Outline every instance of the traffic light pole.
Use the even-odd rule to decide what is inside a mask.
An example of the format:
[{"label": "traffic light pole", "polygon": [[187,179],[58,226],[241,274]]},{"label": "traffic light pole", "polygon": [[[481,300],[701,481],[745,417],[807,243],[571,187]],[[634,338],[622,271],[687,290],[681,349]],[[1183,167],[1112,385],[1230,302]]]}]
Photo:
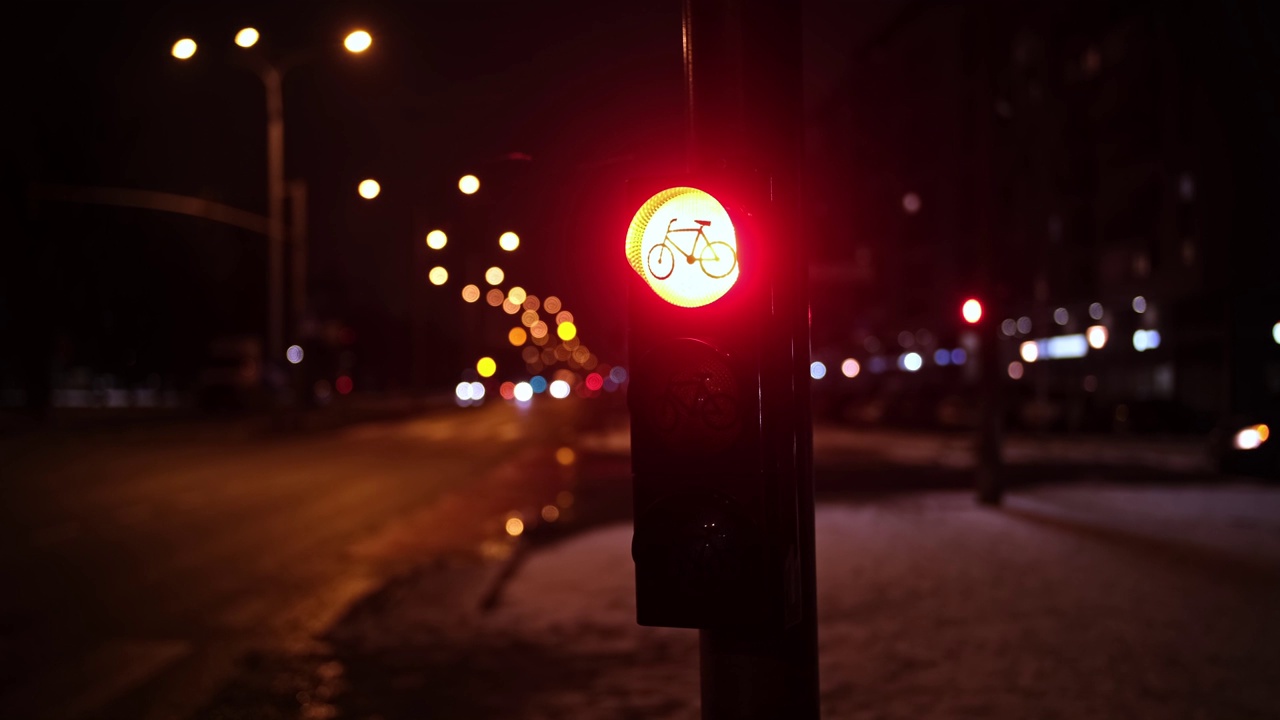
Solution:
[{"label": "traffic light pole", "polygon": [[811,416],[809,402],[809,313],[807,293],[807,254],[798,199],[799,165],[802,150],[800,5],[786,0],[685,0],[683,11],[684,64],[688,115],[689,171],[754,171],[768,178],[770,243],[786,243],[788,251],[770,274],[768,289],[773,309],[761,370],[762,415],[767,453],[779,474],[790,475],[795,487],[795,524],[798,534],[799,620],[787,627],[719,628],[699,631],[703,720],[744,720],[786,718],[816,720],[819,716]]}]

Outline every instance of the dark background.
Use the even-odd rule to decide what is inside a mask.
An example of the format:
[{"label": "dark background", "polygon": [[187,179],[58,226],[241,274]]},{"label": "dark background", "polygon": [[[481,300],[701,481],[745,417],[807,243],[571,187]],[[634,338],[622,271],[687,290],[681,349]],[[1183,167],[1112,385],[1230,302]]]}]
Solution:
[{"label": "dark background", "polygon": [[[141,210],[29,200],[35,183],[138,188],[206,198],[265,214],[265,110],[260,80],[235,64],[234,31],[251,23],[264,37],[256,51],[309,58],[285,79],[286,176],[305,180],[309,191],[310,303],[318,320],[352,328],[359,389],[448,388],[475,362],[457,290],[497,261],[530,293],[561,296],[603,361],[622,358],[621,240],[626,220],[615,199],[627,177],[681,170],[684,158],[679,3],[383,2],[358,3],[34,3],[8,55],[10,245],[2,312],[7,405],[42,395],[13,391],[59,383],[71,367],[124,387],[153,380],[181,390],[195,381],[211,339],[265,330],[265,243],[257,235],[200,219]],[[843,357],[868,358],[906,329],[944,346],[960,342],[959,302],[980,287],[997,320],[1027,315],[1047,334],[1055,306],[1080,317],[1091,301],[1119,310],[1140,293],[1158,307],[1165,349],[1047,375],[1040,391],[1076,393],[1088,373],[1112,403],[1166,399],[1206,418],[1247,405],[1267,405],[1280,383],[1267,330],[1276,319],[1277,139],[1275,8],[1266,2],[1138,2],[948,2],[805,3],[805,211],[792,230],[811,246],[814,356],[835,368]],[[450,232],[445,288],[427,286],[422,237],[435,226]],[[356,25],[371,31],[375,47],[360,57],[341,51],[340,38]],[[201,43],[195,59],[178,63],[168,49],[182,35]],[[520,251],[500,258],[495,236],[508,228],[522,235]],[[380,179],[383,195],[369,203],[353,192],[364,176]],[[465,171],[481,176],[482,192],[465,198],[454,185]],[[1126,345],[1132,317],[1116,312],[1115,345]],[[908,192],[921,199],[919,212],[903,211]],[[428,353],[412,351],[414,333]]]}]

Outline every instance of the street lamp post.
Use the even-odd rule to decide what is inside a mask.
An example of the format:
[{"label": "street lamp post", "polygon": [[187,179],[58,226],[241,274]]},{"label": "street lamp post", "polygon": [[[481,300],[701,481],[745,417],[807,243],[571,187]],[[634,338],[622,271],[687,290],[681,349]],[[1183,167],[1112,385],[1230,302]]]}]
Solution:
[{"label": "street lamp post", "polygon": [[[258,57],[252,68],[263,84],[266,95],[267,133],[267,191],[268,199],[267,228],[268,250],[267,286],[268,290],[267,354],[272,363],[278,363],[284,352],[284,322],[285,306],[284,291],[285,199],[287,194],[284,163],[284,119],[282,85],[285,72],[298,62],[275,64],[264,57]],[[295,316],[300,324],[305,310],[305,255],[300,246],[303,241],[301,228],[294,227],[295,261],[294,266]],[[356,30],[345,36],[344,45],[350,53],[362,53],[372,45],[371,35],[363,30]],[[187,60],[194,56],[198,45],[191,38],[183,38],[173,45],[171,53],[176,59]],[[254,28],[244,28],[235,36],[235,44],[246,49],[256,45],[261,36]],[[295,226],[305,220],[300,217],[294,217]],[[295,216],[301,215],[295,207]]]}]

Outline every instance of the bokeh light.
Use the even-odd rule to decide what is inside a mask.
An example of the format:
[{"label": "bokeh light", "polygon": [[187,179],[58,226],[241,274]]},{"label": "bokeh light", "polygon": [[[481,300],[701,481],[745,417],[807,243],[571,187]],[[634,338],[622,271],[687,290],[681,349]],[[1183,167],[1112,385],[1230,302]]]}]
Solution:
[{"label": "bokeh light", "polygon": [[197,47],[195,41],[189,38],[183,38],[174,43],[171,52],[172,56],[178,59],[185,60],[190,58],[195,54]]},{"label": "bokeh light", "polygon": [[361,197],[367,199],[375,199],[380,193],[380,184],[375,180],[370,178],[361,181],[358,185],[358,192]]},{"label": "bokeh light", "polygon": [[256,44],[260,38],[259,32],[254,28],[250,27],[246,27],[237,32],[234,38],[235,44],[243,48],[249,48]]},{"label": "bokeh light", "polygon": [[1037,343],[1033,341],[1027,341],[1020,344],[1019,353],[1023,361],[1030,363],[1035,362],[1039,356],[1039,349]]},{"label": "bokeh light", "polygon": [[1008,337],[1012,337],[1017,331],[1016,321],[1011,318],[1008,318],[1001,322],[1001,330],[1002,334]]},{"label": "bokeh light", "polygon": [[571,387],[566,381],[557,379],[550,384],[549,388],[549,392],[554,398],[561,399],[567,398],[571,391]]},{"label": "bokeh light", "polygon": [[554,505],[545,505],[541,511],[541,515],[544,521],[550,523],[556,522],[560,516],[560,509]]},{"label": "bokeh light", "polygon": [[518,286],[514,286],[508,291],[507,298],[513,303],[522,307],[524,301],[527,297],[526,291],[522,288]]},{"label": "bokeh light", "polygon": [[963,348],[956,348],[950,351],[950,360],[953,365],[964,365],[967,360],[967,351]]},{"label": "bokeh light", "polygon": [[1278,322],[1273,325],[1272,331],[1272,335],[1273,339],[1276,344],[1280,344],[1280,322]]},{"label": "bokeh light", "polygon": [[448,273],[447,269],[441,266],[436,266],[429,271],[428,278],[433,285],[440,286],[446,283],[448,279]]},{"label": "bokeh light", "polygon": [[983,313],[981,302],[974,298],[969,298],[963,303],[962,310],[962,316],[965,321],[972,324],[979,322]]},{"label": "bokeh light", "polygon": [[498,285],[502,283],[505,277],[505,272],[499,267],[495,266],[489,268],[486,270],[485,279],[490,285]]},{"label": "bokeh light", "polygon": [[1100,303],[1094,302],[1089,306],[1089,314],[1092,319],[1097,320],[1101,320],[1104,313],[1104,308]]},{"label": "bokeh light", "polygon": [[1013,361],[1008,366],[1007,370],[1008,376],[1012,379],[1017,380],[1022,378],[1024,373],[1024,368],[1021,362]]},{"label": "bokeh light", "polygon": [[1099,325],[1095,325],[1089,327],[1086,331],[1086,338],[1089,346],[1095,349],[1102,349],[1105,345],[1108,339],[1108,331],[1106,327]]},{"label": "bokeh light", "polygon": [[502,305],[504,312],[510,315],[513,315],[519,312],[521,306],[513,301],[509,298],[504,298]]},{"label": "bokeh light", "polygon": [[556,450],[555,455],[556,461],[563,466],[571,466],[576,460],[576,455],[573,449],[567,446],[562,446]]},{"label": "bokeh light", "polygon": [[455,394],[458,399],[464,401],[468,401],[472,399],[471,383],[463,381],[465,382],[459,382],[455,389]]},{"label": "bokeh light", "polygon": [[480,183],[476,176],[468,174],[461,177],[458,183],[459,190],[464,194],[471,195],[478,191]]},{"label": "bokeh light", "polygon": [[811,378],[816,380],[824,378],[826,374],[826,368],[825,364],[819,361],[812,361],[810,367],[810,372]]},{"label": "bokeh light", "polygon": [[513,393],[516,400],[520,402],[526,402],[530,401],[534,393],[530,383],[522,381],[515,385]]},{"label": "bokeh light", "polygon": [[921,369],[923,362],[923,357],[918,353],[912,351],[901,356],[901,368],[909,372],[915,372]]},{"label": "bokeh light", "polygon": [[441,230],[437,229],[429,232],[426,237],[426,243],[429,248],[437,250],[442,249],[447,245],[447,235]]},{"label": "bokeh light", "polygon": [[601,389],[603,385],[603,378],[598,374],[593,372],[588,374],[584,381],[585,384],[589,390],[596,391]]},{"label": "bokeh light", "polygon": [[499,238],[499,245],[501,249],[509,252],[517,249],[520,243],[520,239],[516,233],[508,231],[503,233]]},{"label": "bokeh light", "polygon": [[501,383],[499,390],[499,394],[503,399],[508,400],[514,399],[514,395],[515,383],[508,381]]},{"label": "bokeh light", "polygon": [[1053,316],[1054,321],[1059,325],[1066,325],[1069,320],[1069,312],[1064,308],[1059,308],[1055,309]]},{"label": "bokeh light", "polygon": [[1026,334],[1031,332],[1032,328],[1032,322],[1030,318],[1026,316],[1021,316],[1016,323],[1016,328],[1019,333]]},{"label": "bokeh light", "polygon": [[462,296],[465,302],[472,303],[477,302],[481,295],[479,287],[473,284],[467,284],[462,290]]},{"label": "bokeh light", "polygon": [[538,374],[530,379],[529,383],[534,392],[539,394],[547,390],[548,384],[547,380]]},{"label": "bokeh light", "polygon": [[1147,300],[1142,296],[1137,296],[1133,298],[1131,305],[1133,310],[1137,313],[1144,313],[1147,308]]},{"label": "bokeh light", "polygon": [[340,375],[335,382],[335,388],[339,394],[346,395],[350,393],[353,389],[353,382],[352,378],[346,375]]},{"label": "bokeh light", "polygon": [[534,295],[528,295],[523,304],[524,309],[528,311],[537,311],[541,305],[539,298]]},{"label": "bokeh light", "polygon": [[536,311],[530,310],[526,310],[521,316],[521,323],[526,327],[531,327],[540,320]]},{"label": "bokeh light", "polygon": [[561,340],[568,341],[574,339],[577,334],[576,325],[571,321],[567,321],[559,324],[556,331],[558,336]]},{"label": "bokeh light", "polygon": [[508,340],[510,344],[516,347],[522,346],[528,341],[528,336],[524,328],[517,327],[511,329],[508,334]]},{"label": "bokeh light", "polygon": [[507,519],[505,525],[505,529],[508,535],[512,537],[519,537],[524,531],[525,527],[523,521],[517,517],[512,517]]},{"label": "bokeh light", "polygon": [[543,302],[543,306],[546,312],[552,314],[558,313],[562,308],[562,302],[557,296],[548,296]]},{"label": "bokeh light", "polygon": [[360,53],[367,50],[371,47],[372,41],[371,35],[367,31],[360,29],[352,32],[347,35],[344,40],[344,47],[349,51],[353,53]]},{"label": "bokeh light", "polygon": [[492,288],[486,295],[486,301],[490,306],[497,307],[503,304],[505,300],[505,295],[499,288]]},{"label": "bokeh light", "polygon": [[496,371],[496,362],[490,357],[486,356],[478,360],[476,366],[476,371],[481,377],[488,378],[493,376]]},{"label": "bokeh light", "polygon": [[861,368],[857,360],[852,358],[846,358],[841,365],[841,371],[844,376],[848,378],[855,378],[859,373]]},{"label": "bokeh light", "polygon": [[300,346],[295,344],[289,347],[286,352],[286,358],[290,364],[299,364],[304,359],[304,351]]},{"label": "bokeh light", "polygon": [[566,310],[563,310],[556,314],[555,321],[558,324],[575,321],[572,313]]},{"label": "bokeh light", "polygon": [[622,366],[615,366],[610,370],[609,377],[615,382],[620,384],[626,381],[628,376],[627,371]]},{"label": "bokeh light", "polygon": [[482,400],[486,394],[486,390],[483,384],[479,382],[470,382],[471,394],[471,399],[477,401]]},{"label": "bokeh light", "polygon": [[922,205],[920,197],[916,192],[907,192],[902,199],[902,206],[905,212],[909,214],[915,214],[920,210]]},{"label": "bokeh light", "polygon": [[950,364],[950,354],[948,350],[944,348],[939,348],[934,353],[934,362],[941,366],[946,366]]}]

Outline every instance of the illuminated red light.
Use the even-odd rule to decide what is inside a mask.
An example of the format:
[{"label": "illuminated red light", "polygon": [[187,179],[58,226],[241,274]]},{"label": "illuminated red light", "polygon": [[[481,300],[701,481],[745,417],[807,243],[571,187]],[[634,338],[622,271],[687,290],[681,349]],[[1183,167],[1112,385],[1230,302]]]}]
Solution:
[{"label": "illuminated red light", "polygon": [[514,399],[515,395],[515,384],[509,381],[501,384],[499,391],[500,394],[503,399],[510,400]]},{"label": "illuminated red light", "polygon": [[598,374],[593,372],[593,373],[588,374],[585,380],[585,384],[588,389],[592,391],[600,390],[603,385],[603,378]]},{"label": "illuminated red light", "polygon": [[732,288],[739,276],[737,233],[727,211],[717,199],[703,190],[681,186],[667,189],[649,198],[635,214],[628,230],[625,251],[629,263],[659,297],[674,305],[690,308],[700,307],[718,300]]},{"label": "illuminated red light", "polygon": [[977,299],[971,298],[965,301],[962,307],[962,316],[967,323],[976,324],[982,318],[983,310],[981,303]]},{"label": "illuminated red light", "polygon": [[344,375],[338,377],[335,382],[335,387],[338,393],[344,395],[349,394],[353,388],[353,380],[348,376]]}]

